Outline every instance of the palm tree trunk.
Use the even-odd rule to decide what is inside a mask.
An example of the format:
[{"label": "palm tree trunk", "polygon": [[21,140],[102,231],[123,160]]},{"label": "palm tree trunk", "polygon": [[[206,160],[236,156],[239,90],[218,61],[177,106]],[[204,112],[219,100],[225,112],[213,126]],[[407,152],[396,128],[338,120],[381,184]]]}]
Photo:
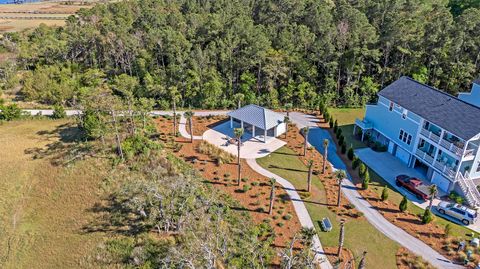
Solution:
[{"label": "palm tree trunk", "polygon": [[341,187],[342,183],[343,182],[339,181],[338,188],[338,194],[337,201],[337,205],[339,208],[341,201]]},{"label": "palm tree trunk", "polygon": [[308,182],[307,188],[307,192],[310,192],[311,186],[311,180],[312,172],[313,164],[310,164],[309,167],[308,173],[308,177],[307,184]]},{"label": "palm tree trunk", "polygon": [[323,161],[322,174],[325,174],[326,166],[327,159],[328,149],[329,148],[325,147],[324,152]]},{"label": "palm tree trunk", "polygon": [[119,154],[122,160],[124,160],[124,156],[119,133],[117,123],[115,112],[116,111],[112,111],[112,116],[115,132],[115,136],[117,147],[118,154]]},{"label": "palm tree trunk", "polygon": [[176,136],[176,103],[174,99],[173,104],[173,118],[174,134],[173,132],[175,138]]},{"label": "palm tree trunk", "polygon": [[240,152],[241,144],[240,144],[241,142],[240,137],[237,142],[238,143],[237,146],[238,155],[237,156],[237,166],[238,170],[237,185],[240,186],[241,174],[241,169]]},{"label": "palm tree trunk", "polygon": [[340,227],[339,244],[338,250],[337,252],[337,256],[340,257],[342,250],[344,242],[344,223],[342,220],[340,223]]},{"label": "palm tree trunk", "polygon": [[189,118],[189,128],[191,140],[191,143],[193,143],[193,131],[192,124],[192,120],[193,119]]},{"label": "palm tree trunk", "polygon": [[270,196],[269,213],[269,215],[272,215],[273,213],[273,207],[275,196],[275,184],[272,184],[272,186]]},{"label": "palm tree trunk", "polygon": [[361,259],[359,263],[358,269],[364,269],[365,267],[365,257],[367,253],[367,251],[364,251]]}]

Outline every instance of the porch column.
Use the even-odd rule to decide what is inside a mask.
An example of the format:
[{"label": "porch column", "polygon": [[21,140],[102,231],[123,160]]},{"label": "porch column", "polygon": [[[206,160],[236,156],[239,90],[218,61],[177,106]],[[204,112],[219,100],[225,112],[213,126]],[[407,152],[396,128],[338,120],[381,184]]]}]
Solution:
[{"label": "porch column", "polygon": [[252,125],[252,136],[254,139],[255,135],[255,127],[256,126]]},{"label": "porch column", "polygon": [[361,139],[362,143],[364,139],[364,129],[362,129],[362,134]]},{"label": "porch column", "polygon": [[353,130],[353,135],[357,134],[356,133],[356,125],[355,123]]},{"label": "porch column", "polygon": [[230,128],[233,128],[233,119],[234,118],[230,117]]},{"label": "porch column", "polygon": [[268,130],[264,129],[264,143],[266,143],[267,137],[267,131]]},{"label": "porch column", "polygon": [[241,122],[241,128],[243,129],[244,128],[244,124],[242,120]]}]

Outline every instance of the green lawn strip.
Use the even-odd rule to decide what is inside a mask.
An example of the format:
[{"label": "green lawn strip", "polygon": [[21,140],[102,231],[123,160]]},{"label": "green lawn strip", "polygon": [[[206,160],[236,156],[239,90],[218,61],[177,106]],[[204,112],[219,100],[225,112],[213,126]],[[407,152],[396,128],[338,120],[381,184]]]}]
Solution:
[{"label": "green lawn strip", "polygon": [[[362,119],[364,117],[365,109],[355,108],[332,108],[328,110],[334,118],[338,121],[339,128],[342,128],[342,133],[345,137],[345,141],[348,147],[352,146],[354,149],[367,147],[364,143],[355,138],[353,134],[353,127],[356,118]],[[402,199],[402,194],[396,191],[394,187],[377,174],[374,170],[369,169],[371,180],[370,185],[380,197],[382,190],[385,185],[388,185],[391,190],[388,200],[397,205],[399,205]],[[450,223],[452,230],[452,236],[464,236],[471,233],[471,230],[461,225],[456,224],[438,216],[436,216],[434,223],[443,227]],[[408,204],[408,212],[415,214],[423,214],[424,210],[409,201]]]},{"label": "green lawn strip", "polygon": [[[365,219],[360,219],[352,219],[346,223],[345,247],[353,251],[355,257],[359,257],[364,250],[368,250],[367,261],[369,268],[396,268],[396,259],[395,255],[400,245],[385,236],[377,230]],[[275,152],[263,158],[257,160],[258,164],[272,172],[288,180],[299,190],[306,190],[306,185],[307,167],[303,164],[294,151],[286,147],[283,147]],[[329,217],[332,222],[333,228],[331,232],[319,232],[319,236],[323,246],[328,247],[334,247],[338,246],[339,227],[339,219],[334,212],[330,211],[327,206],[320,204],[326,201],[324,186],[318,177],[314,176],[312,180],[312,188],[317,188],[320,197],[312,197],[305,200],[306,207],[316,227],[317,231],[321,231],[319,223],[323,217]],[[316,203],[309,202],[314,200]]]}]

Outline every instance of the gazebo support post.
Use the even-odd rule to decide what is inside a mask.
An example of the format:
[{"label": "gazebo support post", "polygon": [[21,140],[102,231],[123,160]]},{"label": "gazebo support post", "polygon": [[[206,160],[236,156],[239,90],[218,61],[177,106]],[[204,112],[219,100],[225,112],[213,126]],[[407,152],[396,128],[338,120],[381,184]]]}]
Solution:
[{"label": "gazebo support post", "polygon": [[234,118],[230,117],[230,128],[233,128],[233,119]]}]

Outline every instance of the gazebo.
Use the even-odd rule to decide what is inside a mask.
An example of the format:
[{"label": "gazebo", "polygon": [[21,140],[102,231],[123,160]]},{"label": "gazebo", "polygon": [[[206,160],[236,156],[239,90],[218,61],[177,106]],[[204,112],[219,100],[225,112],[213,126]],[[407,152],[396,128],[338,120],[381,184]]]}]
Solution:
[{"label": "gazebo", "polygon": [[252,138],[257,138],[265,143],[267,142],[268,137],[276,137],[284,133],[286,129],[284,119],[284,115],[254,104],[251,104],[230,112],[227,114],[230,118],[230,128],[243,128],[247,134],[251,134]]}]

